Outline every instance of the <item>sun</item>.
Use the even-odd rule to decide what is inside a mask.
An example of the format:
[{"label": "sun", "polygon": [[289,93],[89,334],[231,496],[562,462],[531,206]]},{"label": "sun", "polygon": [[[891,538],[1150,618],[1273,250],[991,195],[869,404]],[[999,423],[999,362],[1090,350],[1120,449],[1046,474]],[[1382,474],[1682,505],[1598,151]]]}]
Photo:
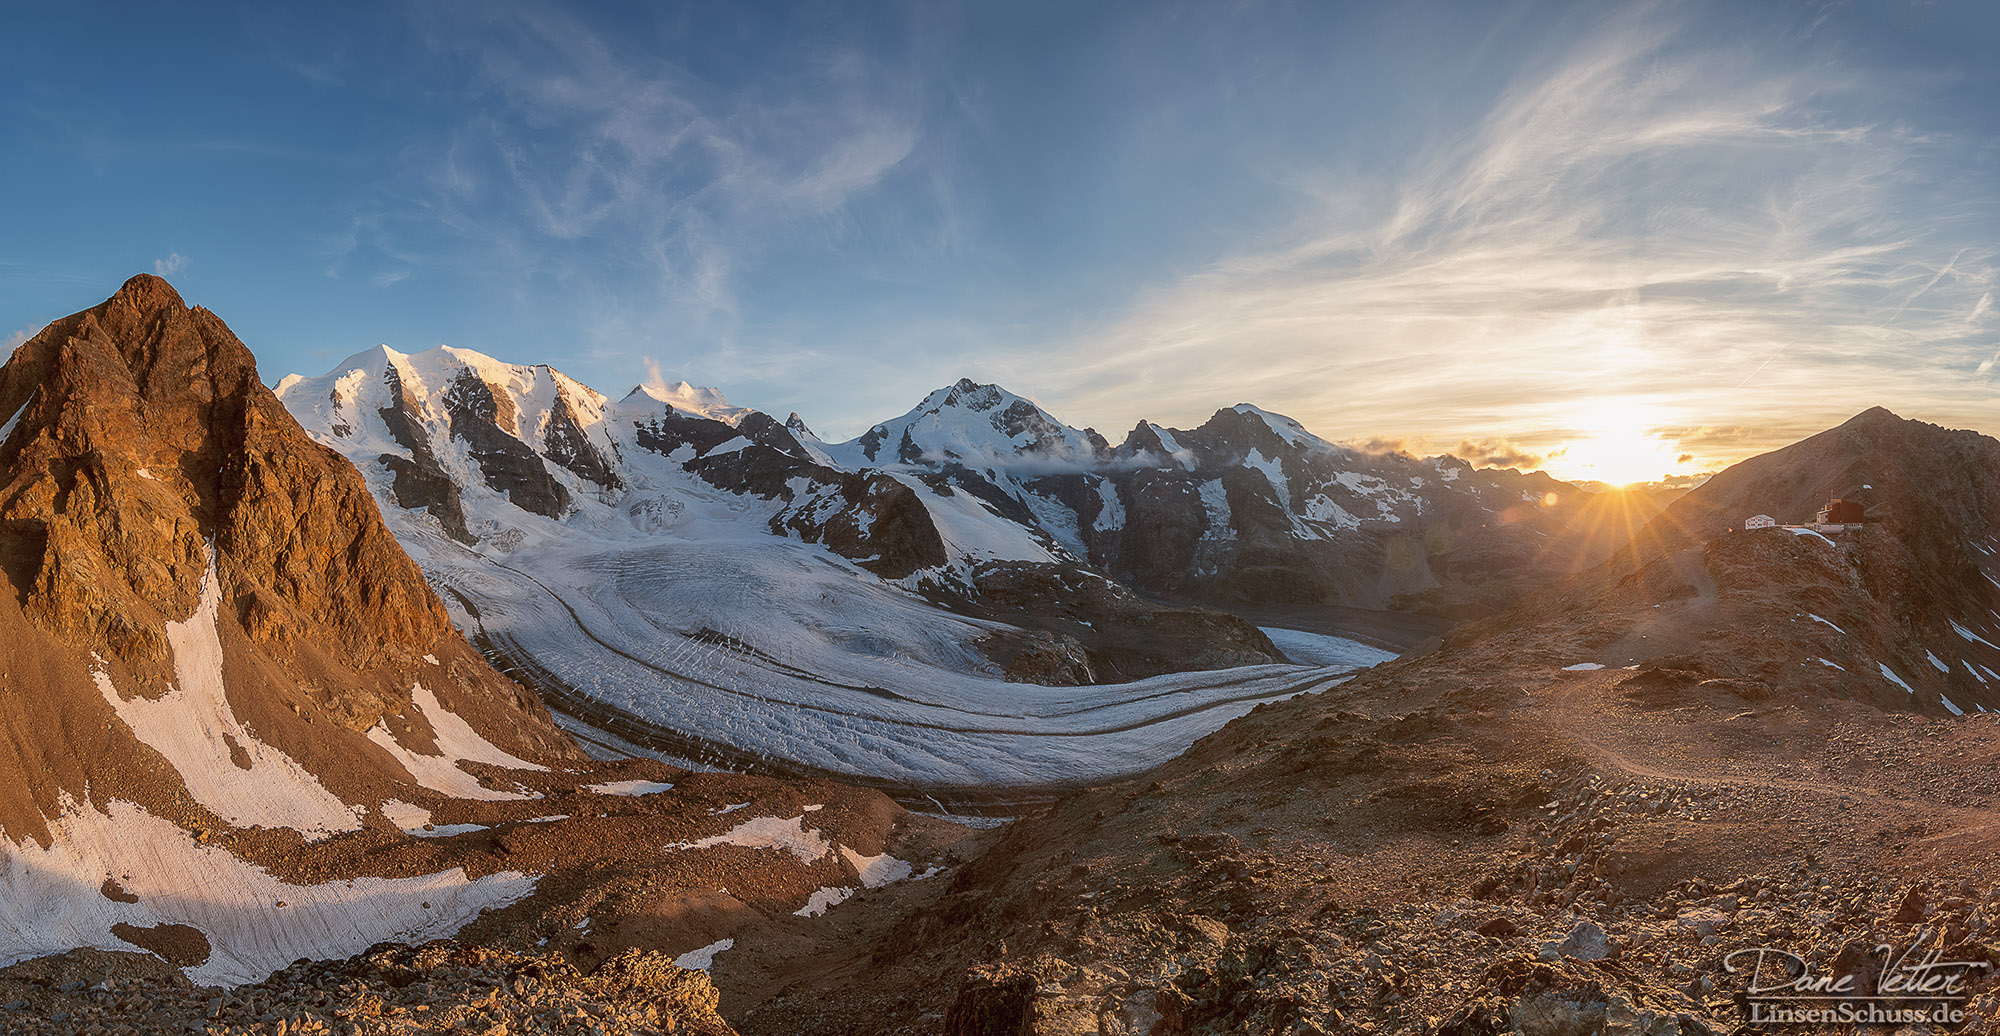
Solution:
[{"label": "sun", "polygon": [[1570,481],[1598,481],[1617,487],[1659,479],[1672,472],[1678,461],[1677,444],[1657,434],[1644,409],[1604,406],[1587,413],[1577,423],[1581,433],[1565,442],[1561,448],[1550,455],[1549,472]]}]

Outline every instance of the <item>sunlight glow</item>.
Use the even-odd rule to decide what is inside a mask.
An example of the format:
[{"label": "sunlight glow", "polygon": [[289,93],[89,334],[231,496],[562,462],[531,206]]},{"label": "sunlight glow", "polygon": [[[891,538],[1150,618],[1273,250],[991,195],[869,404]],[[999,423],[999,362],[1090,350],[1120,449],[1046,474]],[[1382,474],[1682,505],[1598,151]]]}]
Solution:
[{"label": "sunlight glow", "polygon": [[1547,470],[1556,477],[1572,481],[1599,481],[1616,487],[1660,479],[1673,473],[1678,464],[1678,444],[1657,434],[1647,409],[1607,403],[1578,420],[1578,433],[1549,456]]}]

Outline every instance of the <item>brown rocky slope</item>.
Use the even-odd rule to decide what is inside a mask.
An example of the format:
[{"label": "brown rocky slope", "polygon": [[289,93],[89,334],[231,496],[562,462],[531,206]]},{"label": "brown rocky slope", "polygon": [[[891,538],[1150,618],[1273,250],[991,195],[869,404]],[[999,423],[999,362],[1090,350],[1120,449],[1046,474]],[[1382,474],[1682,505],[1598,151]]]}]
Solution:
[{"label": "brown rocky slope", "polygon": [[[2000,709],[2000,526],[2000,441],[1975,432],[1945,429],[1874,408],[1834,429],[1731,467],[1671,505],[1607,563],[1494,619],[1454,631],[1449,642],[1470,657],[1536,657],[1553,664],[1648,665],[1760,682],[1788,699],[1829,695],[1943,714]],[[1807,528],[1743,530],[1744,518],[1761,513],[1804,524],[1833,496],[1863,501],[1868,519],[1861,527],[1818,534]]]},{"label": "brown rocky slope", "polygon": [[182,781],[118,717],[95,675],[115,686],[119,700],[161,699],[182,682],[165,628],[196,613],[212,566],[227,708],[262,741],[284,752],[346,803],[426,795],[388,751],[364,735],[379,722],[412,751],[431,751],[435,732],[410,696],[419,681],[499,747],[531,760],[564,760],[579,755],[531,694],[491,672],[450,625],[441,604],[383,526],[367,488],[346,461],[310,441],[260,380],[249,352],[212,312],[187,306],[164,280],[141,274],[103,304],[48,325],[0,368],[0,410],[13,415],[0,451],[0,551],[13,592],[0,599],[0,624],[11,643],[6,675],[0,678],[0,721],[11,726],[0,763],[0,827],[9,838],[43,837],[63,795],[100,803],[115,795],[219,829],[230,826],[172,791]]}]

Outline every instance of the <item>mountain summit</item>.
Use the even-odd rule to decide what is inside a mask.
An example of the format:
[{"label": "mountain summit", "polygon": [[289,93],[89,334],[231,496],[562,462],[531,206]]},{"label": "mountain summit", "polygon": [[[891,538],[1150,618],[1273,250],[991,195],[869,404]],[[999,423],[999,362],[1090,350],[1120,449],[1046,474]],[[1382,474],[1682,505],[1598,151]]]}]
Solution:
[{"label": "mountain summit", "polygon": [[905,415],[876,425],[855,440],[827,448],[832,457],[857,467],[878,464],[958,464],[973,468],[1081,469],[1101,460],[1108,452],[1108,443],[1093,430],[1068,427],[1030,400],[996,385],[964,379],[934,391]]},{"label": "mountain summit", "polygon": [[0,960],[77,946],[160,949],[214,981],[246,981],[297,957],[352,953],[391,933],[448,934],[484,906],[519,896],[533,883],[513,874],[471,880],[461,873],[373,881],[364,893],[288,884],[261,867],[295,868],[306,846],[462,799],[526,798],[503,774],[581,758],[532,695],[491,671],[451,625],[441,603],[387,531],[359,474],[338,455],[312,442],[259,378],[251,354],[212,312],[187,306],[163,279],[139,275],[101,305],[52,323],[0,367],[0,555],[11,592],[0,596],[0,632],[8,643],[0,703],[0,902],[35,905],[35,920],[0,925]]}]

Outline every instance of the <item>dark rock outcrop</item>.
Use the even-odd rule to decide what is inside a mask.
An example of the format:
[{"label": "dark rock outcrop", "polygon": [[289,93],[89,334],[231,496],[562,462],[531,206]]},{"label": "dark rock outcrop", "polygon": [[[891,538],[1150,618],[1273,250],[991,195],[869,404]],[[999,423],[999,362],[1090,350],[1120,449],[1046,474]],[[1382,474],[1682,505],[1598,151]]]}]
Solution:
[{"label": "dark rock outcrop", "polygon": [[545,455],[551,460],[604,489],[613,490],[623,488],[624,484],[611,463],[582,430],[567,392],[559,392],[550,414],[548,425],[544,433]]},{"label": "dark rock outcrop", "polygon": [[440,467],[424,424],[417,416],[418,405],[402,382],[394,364],[386,366],[385,380],[394,400],[391,406],[379,409],[378,413],[394,439],[412,454],[408,459],[385,454],[378,459],[393,475],[392,491],[399,506],[411,509],[422,508],[438,520],[446,533],[461,542],[475,542],[466,526],[459,487]]},{"label": "dark rock outcrop", "polygon": [[524,510],[549,517],[561,517],[570,507],[569,490],[551,475],[535,452],[511,431],[515,424],[512,402],[504,392],[497,393],[469,369],[460,374],[443,396],[454,437],[466,441],[487,485]]}]

